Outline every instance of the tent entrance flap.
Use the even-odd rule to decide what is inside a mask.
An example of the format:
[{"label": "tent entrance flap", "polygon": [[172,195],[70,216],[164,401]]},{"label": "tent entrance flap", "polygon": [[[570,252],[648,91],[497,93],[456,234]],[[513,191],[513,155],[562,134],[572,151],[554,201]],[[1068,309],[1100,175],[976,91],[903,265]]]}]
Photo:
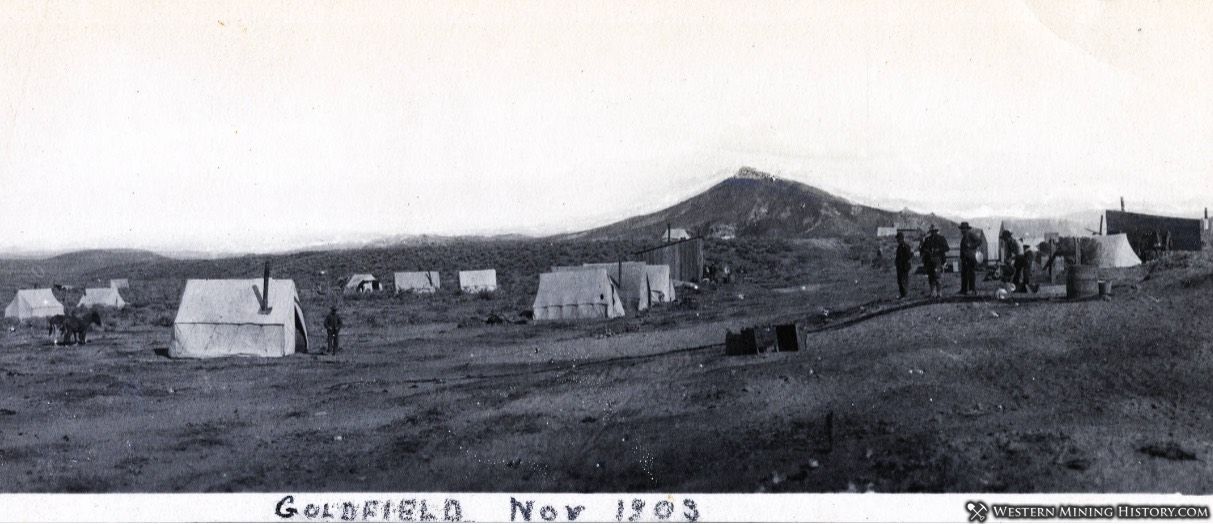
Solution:
[{"label": "tent entrance flap", "polygon": [[297,352],[307,353],[309,349],[309,343],[306,324],[303,315],[302,310],[298,304],[296,304],[294,317],[295,321],[296,335],[296,342],[295,346]]}]

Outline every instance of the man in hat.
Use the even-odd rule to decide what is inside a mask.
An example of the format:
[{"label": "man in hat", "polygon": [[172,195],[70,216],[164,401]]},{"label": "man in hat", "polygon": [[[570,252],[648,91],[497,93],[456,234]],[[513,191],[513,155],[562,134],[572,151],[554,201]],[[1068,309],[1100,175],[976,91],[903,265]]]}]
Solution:
[{"label": "man in hat", "polygon": [[911,246],[905,241],[905,237],[903,233],[898,231],[895,236],[897,243],[895,258],[895,267],[897,275],[897,280],[899,292],[899,300],[905,298],[908,294],[909,273],[911,269],[913,254]]},{"label": "man in hat", "polygon": [[1008,230],[1002,230],[1000,234],[1000,255],[1002,262],[1002,280],[1006,282],[1009,275],[1013,274],[1016,266],[1016,262],[1022,254],[1020,244],[1013,236],[1012,232]]},{"label": "man in hat", "polygon": [[339,350],[339,332],[342,327],[342,320],[337,310],[337,306],[332,306],[329,313],[324,320],[324,324],[327,334],[327,343],[326,352],[330,354],[336,354]]},{"label": "man in hat", "polygon": [[1031,275],[1031,269],[1034,255],[1029,244],[1022,245],[1022,252],[1015,260],[1015,271],[1013,281],[1016,287],[1016,291],[1022,293],[1027,293],[1030,285]]},{"label": "man in hat", "polygon": [[976,276],[977,252],[980,247],[980,239],[975,230],[972,229],[968,222],[962,222],[959,227],[961,235],[960,246],[960,261],[961,287],[959,295],[976,294]]},{"label": "man in hat", "polygon": [[937,298],[942,297],[941,285],[939,279],[943,269],[947,253],[950,248],[946,240],[940,235],[937,227],[932,223],[927,234],[920,244],[920,252],[927,275],[930,289],[930,297]]}]

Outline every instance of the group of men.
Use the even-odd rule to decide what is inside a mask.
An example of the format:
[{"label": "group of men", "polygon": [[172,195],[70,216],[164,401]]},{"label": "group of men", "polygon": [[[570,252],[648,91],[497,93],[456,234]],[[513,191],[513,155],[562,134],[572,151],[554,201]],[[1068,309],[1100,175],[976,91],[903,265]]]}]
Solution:
[{"label": "group of men", "polygon": [[[933,223],[919,245],[918,250],[928,281],[931,298],[942,298],[940,278],[946,264],[946,257],[951,247]],[[978,253],[982,250],[983,238],[968,222],[962,222],[959,227],[960,233],[959,259],[961,282],[960,295],[977,294],[976,275],[979,262]],[[1011,265],[1009,273],[1013,272],[1011,279],[1017,292],[1027,292],[1031,278],[1031,246],[1019,244],[1013,237],[1012,232],[1004,230],[1000,235],[1002,252]],[[896,233],[897,246],[895,258],[899,299],[904,299],[908,296],[909,278],[914,254],[902,231]]]}]

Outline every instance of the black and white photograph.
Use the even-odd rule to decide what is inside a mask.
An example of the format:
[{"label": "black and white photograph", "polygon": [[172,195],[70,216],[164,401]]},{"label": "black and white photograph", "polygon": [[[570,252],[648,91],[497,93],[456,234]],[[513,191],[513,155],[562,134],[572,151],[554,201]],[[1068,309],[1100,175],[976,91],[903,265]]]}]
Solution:
[{"label": "black and white photograph", "polygon": [[[0,1],[0,396],[0,494],[278,494],[256,519],[300,520],[312,505],[292,499],[293,517],[275,516],[273,501],[297,493],[505,493],[506,504],[487,516],[438,494],[427,508],[439,520],[525,521],[576,520],[575,506],[510,503],[512,493],[627,494],[598,513],[609,521],[712,520],[698,494],[984,494],[937,516],[947,521],[1010,518],[998,494],[1211,494],[1213,486],[1213,3],[1194,1],[597,1]],[[338,507],[307,519],[345,521]]]}]

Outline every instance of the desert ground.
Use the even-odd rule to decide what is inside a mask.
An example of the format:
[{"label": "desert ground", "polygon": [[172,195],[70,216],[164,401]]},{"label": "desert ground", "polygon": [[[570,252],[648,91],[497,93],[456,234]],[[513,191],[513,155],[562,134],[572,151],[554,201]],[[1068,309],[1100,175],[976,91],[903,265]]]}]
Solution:
[{"label": "desert ground", "polygon": [[[835,241],[709,241],[705,256],[732,264],[739,281],[680,292],[679,302],[611,321],[486,324],[491,313],[513,321],[533,301],[538,272],[550,265],[622,259],[639,246],[625,242],[517,241],[273,255],[274,277],[297,280],[315,351],[323,345],[322,318],[330,304],[339,304],[346,321],[341,355],[298,354],[278,359],[174,360],[166,357],[173,315],[186,278],[259,277],[262,257],[185,261],[157,259],[102,264],[86,257],[0,263],[0,297],[49,278],[82,286],[113,278],[131,278],[127,309],[103,312],[104,322],[84,346],[53,347],[43,322],[5,324],[0,341],[0,488],[12,492],[445,491],[835,492],[1213,492],[1213,253],[1175,254],[1133,269],[1103,271],[1113,284],[1111,299],[1071,301],[1027,294],[996,301],[990,281],[976,300],[927,301],[925,277],[915,276],[912,301],[896,302],[893,270],[872,261],[873,245]],[[340,297],[335,282],[357,270],[389,279],[391,270],[442,270],[443,290],[432,297],[394,294]],[[726,357],[722,341],[728,329],[793,320],[803,324],[806,351]],[[478,296],[454,292],[453,270],[497,267],[501,290]],[[957,275],[947,274],[944,292],[958,291]]]}]

